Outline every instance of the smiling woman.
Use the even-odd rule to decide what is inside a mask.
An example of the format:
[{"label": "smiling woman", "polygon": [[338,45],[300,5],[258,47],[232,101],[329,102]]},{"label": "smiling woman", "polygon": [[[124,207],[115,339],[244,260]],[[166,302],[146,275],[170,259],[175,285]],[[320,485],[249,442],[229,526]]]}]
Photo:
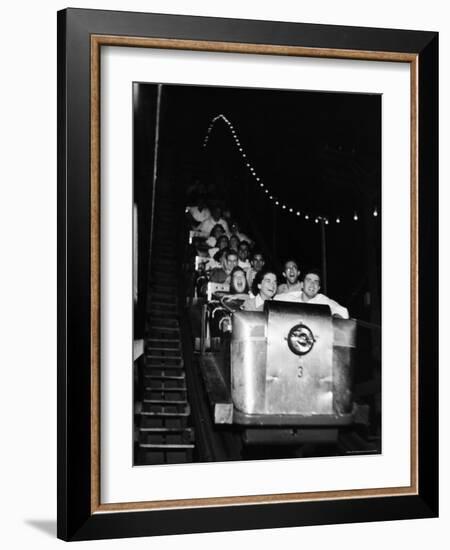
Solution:
[{"label": "smiling woman", "polygon": [[255,277],[252,284],[252,289],[253,297],[249,297],[242,307],[242,309],[250,311],[263,311],[265,301],[270,300],[275,296],[277,289],[277,276],[275,272],[267,268],[264,268],[258,272]]}]

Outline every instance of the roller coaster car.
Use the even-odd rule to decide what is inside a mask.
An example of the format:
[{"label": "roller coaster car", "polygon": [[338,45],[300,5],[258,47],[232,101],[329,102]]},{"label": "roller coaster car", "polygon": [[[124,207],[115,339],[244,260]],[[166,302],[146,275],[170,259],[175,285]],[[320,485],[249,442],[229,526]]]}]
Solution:
[{"label": "roller coaster car", "polygon": [[[246,427],[294,427],[327,426],[333,428],[352,424],[354,410],[352,393],[353,373],[353,358],[356,339],[356,321],[332,318],[329,306],[267,301],[263,312],[238,311],[232,314],[232,332],[222,336],[222,349],[212,360],[219,375],[207,374],[206,379],[216,424],[231,424]],[[204,354],[204,366],[206,355],[211,365],[211,354]]]}]

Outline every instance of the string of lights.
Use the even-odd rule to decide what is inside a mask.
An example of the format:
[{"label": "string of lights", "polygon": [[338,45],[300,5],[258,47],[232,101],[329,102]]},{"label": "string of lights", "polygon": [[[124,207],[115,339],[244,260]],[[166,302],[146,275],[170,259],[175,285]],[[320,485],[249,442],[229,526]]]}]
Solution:
[{"label": "string of lights", "polygon": [[[228,128],[233,139],[238,152],[241,156],[244,166],[250,173],[253,177],[256,184],[260,189],[275,206],[291,214],[308,221],[310,220],[317,224],[322,223],[329,225],[331,220],[338,225],[344,221],[346,217],[338,216],[334,218],[323,215],[312,214],[293,207],[282,201],[271,192],[270,188],[266,186],[250,161],[242,145],[235,127],[224,114],[219,114],[212,118],[203,141],[203,149],[207,148],[212,131],[215,125],[219,121],[223,121]],[[353,213],[352,219],[355,223],[360,219],[357,211]],[[378,217],[378,209],[375,207],[372,212],[373,217]]]}]

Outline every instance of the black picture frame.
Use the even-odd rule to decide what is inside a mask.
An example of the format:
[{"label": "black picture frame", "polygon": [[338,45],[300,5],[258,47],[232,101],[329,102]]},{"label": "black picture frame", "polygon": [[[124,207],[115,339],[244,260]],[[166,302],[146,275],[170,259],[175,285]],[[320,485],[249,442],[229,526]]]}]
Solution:
[{"label": "black picture frame", "polygon": [[[430,32],[320,25],[76,9],[66,9],[58,13],[58,537],[67,540],[79,540],[281,527],[436,517],[438,512],[438,269],[438,33]],[[240,505],[187,507],[133,511],[96,512],[91,489],[98,482],[92,462],[92,379],[91,364],[93,355],[91,305],[92,283],[91,216],[91,154],[91,49],[93,36],[129,37],[295,47],[327,50],[332,58],[337,50],[356,58],[360,52],[380,52],[412,55],[416,59],[417,97],[417,131],[416,138],[418,173],[417,192],[418,285],[416,326],[418,337],[418,400],[417,443],[418,490],[416,495],[405,495]]]}]

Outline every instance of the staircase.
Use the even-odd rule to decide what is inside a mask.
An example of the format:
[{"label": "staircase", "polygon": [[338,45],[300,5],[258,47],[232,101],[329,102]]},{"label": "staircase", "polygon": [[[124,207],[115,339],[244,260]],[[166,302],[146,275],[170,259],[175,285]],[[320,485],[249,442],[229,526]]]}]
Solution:
[{"label": "staircase", "polygon": [[157,196],[147,304],[147,318],[143,370],[139,377],[141,386],[140,393],[143,397],[138,407],[138,449],[136,455],[136,464],[192,463],[194,450],[194,431],[191,426],[190,407],[188,400],[179,322],[178,283],[177,242],[178,238],[176,212],[170,192]]}]

